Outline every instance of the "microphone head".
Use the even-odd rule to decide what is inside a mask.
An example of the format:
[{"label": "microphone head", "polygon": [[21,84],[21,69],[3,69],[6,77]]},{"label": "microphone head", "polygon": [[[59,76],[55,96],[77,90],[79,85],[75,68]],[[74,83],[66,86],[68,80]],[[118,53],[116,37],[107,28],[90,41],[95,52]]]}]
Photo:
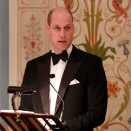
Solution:
[{"label": "microphone head", "polygon": [[55,74],[51,74],[50,73],[49,78],[54,78],[55,76]]}]

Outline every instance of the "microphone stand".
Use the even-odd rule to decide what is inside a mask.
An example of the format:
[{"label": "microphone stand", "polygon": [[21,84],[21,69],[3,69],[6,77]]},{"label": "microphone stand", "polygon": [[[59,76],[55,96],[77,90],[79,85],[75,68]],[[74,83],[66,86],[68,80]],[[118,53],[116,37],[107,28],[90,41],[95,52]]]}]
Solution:
[{"label": "microphone stand", "polygon": [[[61,113],[60,116],[59,120],[64,124],[62,125],[67,125],[65,121],[63,120],[64,110],[64,103],[63,99],[59,94],[55,88],[50,81],[49,79],[49,82],[52,87],[57,94],[61,100],[63,104],[63,108]],[[50,74],[50,76],[46,78],[53,78],[56,76],[54,74]]]},{"label": "microphone stand", "polygon": [[[61,100],[63,104],[63,108],[61,113],[60,116],[59,120],[62,122],[63,122],[63,118],[64,110],[64,102],[62,98],[59,94],[58,92],[57,94]],[[53,88],[55,91],[56,92],[57,92],[53,85],[50,83],[50,84]]]}]

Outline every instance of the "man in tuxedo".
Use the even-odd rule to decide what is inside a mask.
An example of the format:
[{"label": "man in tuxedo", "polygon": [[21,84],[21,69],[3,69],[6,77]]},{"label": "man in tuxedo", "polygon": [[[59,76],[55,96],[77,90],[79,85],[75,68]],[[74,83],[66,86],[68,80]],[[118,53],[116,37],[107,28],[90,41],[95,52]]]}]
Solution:
[{"label": "man in tuxedo", "polygon": [[[65,104],[64,114],[63,118],[67,124],[66,128],[70,131],[93,131],[93,127],[94,128],[100,125],[104,122],[105,118],[106,111],[107,105],[107,85],[106,78],[102,63],[102,60],[98,57],[80,50],[75,47],[72,43],[74,30],[73,19],[72,14],[66,9],[62,7],[57,7],[50,11],[48,17],[48,24],[46,29],[51,41],[52,47],[51,51],[42,56],[39,57],[28,62],[26,67],[24,76],[22,86],[30,86],[36,88],[37,92],[32,94],[32,96],[21,96],[21,103],[19,109],[22,110],[33,111],[37,113],[46,113],[56,115],[59,119],[63,106],[62,101],[54,90],[51,86],[50,83],[53,85],[63,99]],[[56,76],[53,78],[48,78],[50,74],[54,74]]]}]

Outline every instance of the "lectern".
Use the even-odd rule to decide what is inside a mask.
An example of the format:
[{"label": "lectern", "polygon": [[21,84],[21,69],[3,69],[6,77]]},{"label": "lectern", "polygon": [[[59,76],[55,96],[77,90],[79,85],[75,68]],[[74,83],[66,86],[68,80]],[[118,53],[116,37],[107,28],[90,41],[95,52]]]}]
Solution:
[{"label": "lectern", "polygon": [[[48,126],[51,130],[56,131],[67,131],[67,129],[64,125],[57,117],[53,115],[41,114],[28,112],[20,111],[16,108],[15,103],[15,99],[18,95],[19,98],[21,93],[21,95],[30,95],[34,92],[36,92],[35,88],[23,86],[22,87],[16,86],[9,86],[7,90],[8,93],[14,93],[12,97],[12,106],[14,111],[9,111],[11,110],[5,111],[0,111],[0,116],[9,126],[13,131],[46,131],[48,130],[44,127]],[[0,129],[3,131],[7,131],[7,130],[0,122]],[[39,120],[41,119],[42,121]],[[51,121],[53,122],[50,122]]]},{"label": "lectern", "polygon": [[[13,112],[7,111],[9,112],[0,111],[0,116],[9,126],[13,131],[47,131],[47,129],[45,127],[46,124],[50,127],[51,130],[56,131],[67,131],[67,129],[60,121],[56,116],[52,115],[43,114],[35,113],[28,113],[28,112],[26,113],[22,112],[20,113],[20,117],[18,118],[16,114],[17,113]],[[1,123],[0,125],[0,129],[3,131],[7,131],[7,130]],[[45,125],[44,123],[44,125],[37,119],[40,118],[46,123]],[[53,124],[49,122],[51,121],[48,120],[52,120],[53,122]],[[19,123],[17,120],[18,119],[21,121]]]}]

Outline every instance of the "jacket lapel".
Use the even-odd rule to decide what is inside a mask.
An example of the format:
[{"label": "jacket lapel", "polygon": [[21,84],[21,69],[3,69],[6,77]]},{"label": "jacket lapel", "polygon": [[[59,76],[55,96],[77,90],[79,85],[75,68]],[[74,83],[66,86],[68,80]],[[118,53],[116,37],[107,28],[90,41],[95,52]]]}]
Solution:
[{"label": "jacket lapel", "polygon": [[[60,96],[63,98],[66,90],[69,84],[72,80],[80,67],[83,61],[82,62],[79,58],[78,52],[78,48],[77,50],[76,47],[73,46],[73,50],[72,51],[66,67],[62,78],[60,86],[59,91]],[[61,103],[61,99],[57,96],[57,98],[55,110],[55,115]]]},{"label": "jacket lapel", "polygon": [[38,77],[39,87],[40,95],[41,99],[44,112],[45,113],[49,113],[49,79],[47,77],[49,76],[50,72],[50,60],[51,56],[49,55],[50,53],[45,57],[47,58],[43,58],[44,60],[44,62],[37,62]]}]

